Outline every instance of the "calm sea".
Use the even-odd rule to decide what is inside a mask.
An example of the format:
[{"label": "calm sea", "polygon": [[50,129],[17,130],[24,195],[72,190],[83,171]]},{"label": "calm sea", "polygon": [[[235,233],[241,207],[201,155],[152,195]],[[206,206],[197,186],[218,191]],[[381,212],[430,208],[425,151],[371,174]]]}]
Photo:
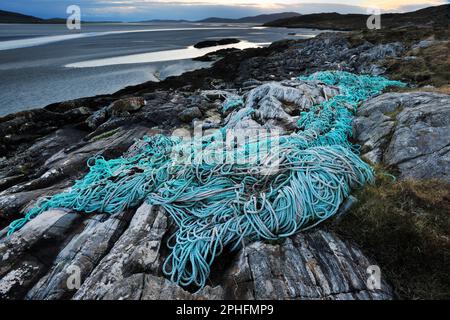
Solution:
[{"label": "calm sea", "polygon": [[83,25],[81,31],[69,31],[62,25],[12,25],[0,24],[0,116],[19,111],[40,107],[56,102],[83,97],[112,93],[130,85],[134,85],[151,80],[156,81],[194,69],[208,66],[208,63],[196,62],[190,59],[225,47],[217,47],[199,50],[192,47],[197,42],[208,39],[235,38],[242,39],[241,43],[231,46],[243,49],[250,47],[265,46],[272,42],[286,38],[302,39],[316,36],[320,31],[300,29],[266,28],[244,24],[186,24],[99,24]]}]

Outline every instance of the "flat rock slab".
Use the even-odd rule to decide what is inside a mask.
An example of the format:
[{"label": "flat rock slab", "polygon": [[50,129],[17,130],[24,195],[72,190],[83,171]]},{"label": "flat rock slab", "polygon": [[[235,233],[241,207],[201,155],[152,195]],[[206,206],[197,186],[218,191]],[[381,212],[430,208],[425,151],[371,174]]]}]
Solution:
[{"label": "flat rock slab", "polygon": [[450,95],[425,92],[412,92],[408,93],[385,93],[366,102],[359,108],[354,124],[354,137],[362,147],[362,156],[374,163],[381,163],[399,169],[401,178],[413,178],[417,179],[434,178],[450,181]]}]

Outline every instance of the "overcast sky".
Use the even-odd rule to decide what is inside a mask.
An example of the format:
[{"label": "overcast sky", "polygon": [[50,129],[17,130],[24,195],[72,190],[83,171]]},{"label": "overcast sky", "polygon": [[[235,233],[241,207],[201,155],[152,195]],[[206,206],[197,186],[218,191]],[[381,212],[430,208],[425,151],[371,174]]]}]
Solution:
[{"label": "overcast sky", "polygon": [[0,0],[0,9],[4,10],[13,11],[45,18],[60,17],[66,17],[66,6],[75,4],[81,7],[83,20],[107,20],[136,21],[154,19],[182,19],[195,20],[213,16],[220,17],[236,18],[245,16],[286,11],[295,11],[303,14],[321,12],[360,13],[366,13],[366,8],[376,6],[386,11],[410,11],[429,6],[449,3],[449,0],[351,0],[344,1],[328,0],[278,0],[274,1],[262,0],[197,0],[193,1],[181,0]]}]

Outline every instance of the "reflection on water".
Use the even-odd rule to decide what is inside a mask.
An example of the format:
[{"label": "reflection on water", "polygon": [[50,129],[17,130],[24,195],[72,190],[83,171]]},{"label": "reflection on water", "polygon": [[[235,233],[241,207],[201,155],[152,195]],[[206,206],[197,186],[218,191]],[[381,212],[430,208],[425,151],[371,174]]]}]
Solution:
[{"label": "reflection on water", "polygon": [[309,38],[313,38],[317,35],[305,34],[294,34],[291,36],[298,37],[299,37],[303,39]]},{"label": "reflection on water", "polygon": [[81,33],[79,34],[64,35],[52,36],[48,36],[25,39],[16,40],[2,41],[0,43],[0,50],[7,50],[23,48],[30,47],[47,44],[63,41],[77,39],[90,36],[90,33]]},{"label": "reflection on water", "polygon": [[91,60],[68,64],[64,67],[73,68],[85,68],[118,65],[143,63],[147,63],[168,61],[197,58],[214,51],[225,49],[235,48],[243,50],[244,49],[260,47],[270,43],[255,43],[247,41],[242,41],[235,44],[217,46],[199,49],[190,46],[184,49],[168,50],[122,56],[102,59]]}]

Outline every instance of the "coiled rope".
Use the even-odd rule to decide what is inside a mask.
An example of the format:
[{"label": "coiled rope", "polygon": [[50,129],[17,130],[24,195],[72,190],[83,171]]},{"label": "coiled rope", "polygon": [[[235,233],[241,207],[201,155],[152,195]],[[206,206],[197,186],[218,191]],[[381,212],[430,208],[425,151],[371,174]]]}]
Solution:
[{"label": "coiled rope", "polygon": [[[357,150],[348,140],[352,131],[352,117],[359,103],[379,93],[388,86],[403,86],[401,82],[391,81],[384,78],[353,74],[345,72],[321,72],[299,79],[307,81],[319,81],[339,88],[340,94],[302,113],[298,124],[301,129],[290,135],[278,137],[277,148],[272,148],[273,136],[261,141],[250,141],[242,145],[231,156],[229,150],[217,142],[217,135],[208,136],[200,141],[186,143],[180,139],[159,135],[143,138],[144,143],[135,156],[108,160],[101,157],[94,157],[88,161],[89,173],[66,192],[41,200],[21,219],[15,221],[10,225],[9,234],[21,228],[29,221],[43,212],[52,208],[67,208],[80,212],[114,214],[140,205],[143,201],[160,206],[172,217],[178,228],[168,241],[171,252],[163,266],[163,272],[174,282],[182,286],[197,285],[200,289],[206,285],[214,259],[227,247],[233,250],[240,248],[244,241],[276,240],[313,227],[335,214],[343,201],[353,189],[373,180],[373,170],[357,156]],[[267,155],[249,162],[232,162],[196,161],[196,145],[210,146],[211,153],[203,152],[203,156],[215,158],[218,154],[235,159],[252,156],[255,150],[269,146]],[[243,107],[243,100],[226,101],[225,109]],[[189,163],[174,160],[174,154],[189,154]],[[267,165],[275,157],[279,158],[274,168]],[[218,134],[225,134],[225,126]]]}]

